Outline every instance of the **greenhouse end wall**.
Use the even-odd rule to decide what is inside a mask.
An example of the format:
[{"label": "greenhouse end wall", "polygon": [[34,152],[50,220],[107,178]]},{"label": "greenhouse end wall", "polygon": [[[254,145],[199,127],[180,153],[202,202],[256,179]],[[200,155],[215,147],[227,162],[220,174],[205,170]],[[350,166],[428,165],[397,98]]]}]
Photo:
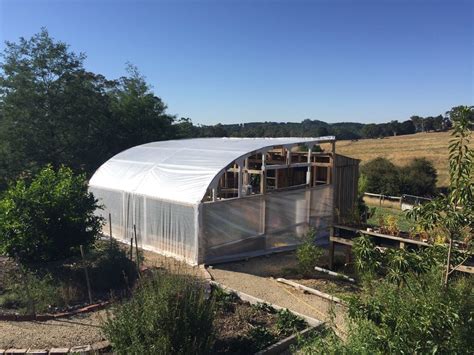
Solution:
[{"label": "greenhouse end wall", "polygon": [[288,191],[277,191],[263,195],[256,195],[233,199],[204,203],[197,205],[187,205],[120,191],[94,187],[89,188],[103,207],[96,212],[106,220],[102,231],[105,235],[110,235],[109,212],[111,217],[112,237],[128,245],[134,236],[134,225],[138,243],[141,248],[183,260],[192,265],[222,261],[239,258],[243,258],[275,251],[293,249],[298,245],[310,226],[316,229],[319,244],[327,240],[329,227],[333,217],[333,187],[328,184],[308,189],[299,189]]},{"label": "greenhouse end wall", "polygon": [[152,251],[184,261],[190,264],[197,264],[196,229],[196,219],[198,206],[188,205],[156,199],[149,197],[120,191],[94,187],[89,188],[104,208],[97,210],[97,214],[103,217],[106,222],[103,227],[103,234],[110,235],[109,212],[111,218],[112,236],[121,242],[129,244],[135,233],[134,226],[136,231],[137,241],[140,248]]}]

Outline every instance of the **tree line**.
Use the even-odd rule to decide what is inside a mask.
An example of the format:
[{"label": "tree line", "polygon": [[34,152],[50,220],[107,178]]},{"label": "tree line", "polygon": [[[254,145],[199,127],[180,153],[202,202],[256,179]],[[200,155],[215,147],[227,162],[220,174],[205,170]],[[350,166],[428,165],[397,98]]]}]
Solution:
[{"label": "tree line", "polygon": [[434,129],[447,129],[450,125],[449,115],[423,118],[416,116],[403,122],[394,121],[382,124],[342,123],[329,124],[322,121],[307,119],[299,123],[284,123],[268,122],[237,124],[195,125],[190,118],[179,118],[168,113],[166,105],[154,92],[135,66],[129,64],[123,77],[112,79],[86,69],[84,63],[86,56],[82,53],[74,53],[67,44],[53,39],[45,28],[28,39],[21,38],[16,42],[6,42],[0,61],[0,188],[4,188],[9,181],[20,176],[28,176],[48,164],[54,167],[65,165],[90,175],[105,161],[119,152],[130,147],[152,141],[198,137],[248,137],[317,136],[335,135],[339,139],[353,139],[379,137],[398,134],[407,134]]}]

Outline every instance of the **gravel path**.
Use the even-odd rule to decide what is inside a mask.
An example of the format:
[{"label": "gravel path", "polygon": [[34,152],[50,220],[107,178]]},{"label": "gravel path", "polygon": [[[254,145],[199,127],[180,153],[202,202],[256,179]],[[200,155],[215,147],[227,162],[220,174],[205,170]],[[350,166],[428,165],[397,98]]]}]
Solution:
[{"label": "gravel path", "polygon": [[[214,266],[213,268],[208,270],[214,279],[221,284],[274,304],[323,321],[329,321],[331,313],[331,306],[330,302],[317,296],[309,294],[305,294],[293,288],[277,282],[275,278],[279,277],[283,268],[288,267],[295,267],[295,258],[294,254],[288,253],[283,254],[275,254],[268,257],[261,257],[249,259],[248,261],[228,263]],[[344,320],[345,308],[341,306],[337,305],[333,310],[336,315],[335,321],[339,329],[344,331]]]},{"label": "gravel path", "polygon": [[31,321],[33,322],[12,322],[0,321],[0,348],[6,349],[11,348],[36,348],[69,347],[90,344],[104,340],[100,327],[102,321],[106,315],[106,310],[96,312],[65,318],[43,322]]}]

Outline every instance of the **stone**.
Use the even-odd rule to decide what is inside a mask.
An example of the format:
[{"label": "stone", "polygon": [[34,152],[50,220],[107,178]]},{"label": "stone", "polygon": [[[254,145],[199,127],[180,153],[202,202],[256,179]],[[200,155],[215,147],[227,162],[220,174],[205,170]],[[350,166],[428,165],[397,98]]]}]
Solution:
[{"label": "stone", "polygon": [[26,353],[27,354],[42,355],[46,355],[48,354],[48,350],[46,349],[34,349],[30,348]]}]

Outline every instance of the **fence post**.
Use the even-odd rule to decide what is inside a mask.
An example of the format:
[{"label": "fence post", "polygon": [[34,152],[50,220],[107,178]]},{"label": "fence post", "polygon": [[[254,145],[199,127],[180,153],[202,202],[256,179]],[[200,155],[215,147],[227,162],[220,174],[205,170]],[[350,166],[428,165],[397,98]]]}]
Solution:
[{"label": "fence post", "polygon": [[87,287],[89,300],[90,304],[92,304],[92,294],[91,290],[89,277],[87,267],[85,260],[85,257],[83,249],[83,245],[80,245],[80,249],[81,255],[83,261],[83,265],[85,273]]}]

